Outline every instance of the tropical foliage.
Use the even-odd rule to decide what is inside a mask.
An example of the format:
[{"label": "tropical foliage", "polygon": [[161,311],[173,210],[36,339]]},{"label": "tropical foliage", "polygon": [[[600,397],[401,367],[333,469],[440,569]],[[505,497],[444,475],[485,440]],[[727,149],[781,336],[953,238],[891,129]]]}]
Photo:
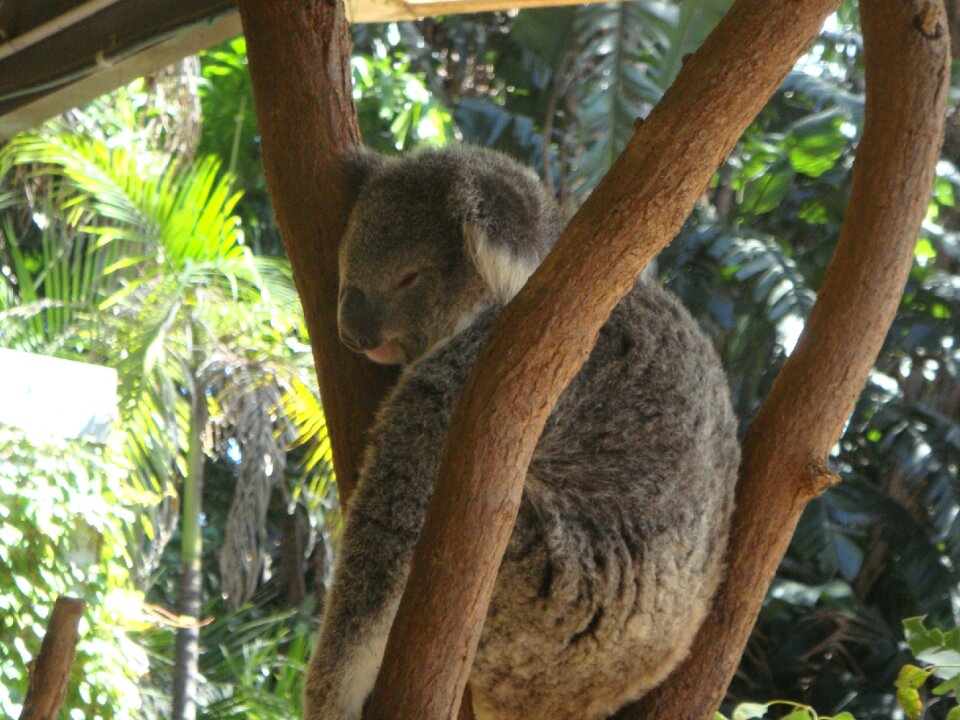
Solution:
[{"label": "tropical foliage", "polygon": [[[202,618],[198,699],[206,717],[286,718],[298,712],[300,673],[331,560],[336,516],[322,419],[303,331],[266,193],[243,40],[234,39],[171,72],[191,79],[167,94],[177,101],[162,106],[138,83],[66,117],[68,122],[16,140],[5,150],[0,261],[0,345],[109,364],[121,372],[122,417],[110,459],[129,468],[123,485],[142,508],[135,519],[111,503],[134,550],[115,587],[142,588],[157,607],[176,608],[180,550],[202,536]],[[735,718],[954,718],[957,633],[932,630],[955,626],[960,558],[960,347],[960,212],[957,208],[960,123],[951,109],[947,142],[901,310],[862,398],[830,460],[844,481],[808,507],[769,596],[723,711]],[[437,19],[354,29],[353,80],[365,142],[387,153],[459,138],[504,150],[535,167],[571,211],[588,195],[681,67],[730,4],[729,0],[644,1]],[[832,252],[843,214],[863,112],[863,50],[853,3],[846,2],[739,143],[679,236],[657,260],[657,275],[690,306],[721,352],[743,427],[749,423],[801,332]],[[161,626],[137,637],[150,657],[150,681],[140,684],[141,716],[169,717],[174,655],[171,631]],[[191,441],[203,450],[203,491],[192,539],[177,520]],[[0,602],[24,604],[33,591],[0,574]],[[0,671],[23,677],[23,667],[0,650]],[[62,591],[69,583],[59,579],[36,596]]]},{"label": "tropical foliage", "polygon": [[131,588],[129,569],[133,562],[125,532],[144,503],[123,480],[125,467],[115,448],[92,447],[77,441],[57,444],[31,441],[18,431],[0,426],[0,678],[0,713],[7,717],[17,717],[27,689],[28,673],[23,659],[37,654],[56,597],[68,593],[89,603],[65,706],[77,709],[70,716],[98,720],[133,717],[142,705],[136,682],[148,669],[146,654],[126,630],[139,603]]},{"label": "tropical foliage", "polygon": [[[120,371],[121,444],[136,489],[160,501],[127,525],[136,552],[128,562],[144,589],[163,560],[163,551],[173,536],[179,503],[180,521],[176,537],[188,581],[163,605],[182,608],[179,636],[195,633],[203,589],[197,564],[202,553],[204,453],[229,457],[236,489],[217,549],[221,554],[220,581],[213,597],[226,596],[233,605],[252,597],[269,551],[265,515],[275,486],[292,512],[300,499],[313,517],[329,492],[329,470],[310,357],[286,261],[255,256],[245,244],[238,218],[231,213],[240,196],[212,157],[182,167],[152,147],[117,148],[55,127],[40,134],[19,136],[3,150],[10,180],[4,241],[13,271],[6,295],[5,344],[110,364]],[[16,235],[17,215],[23,215],[21,191],[34,200],[23,237]],[[300,472],[293,489],[282,476],[282,468]],[[289,449],[307,441],[299,459],[286,460]],[[177,659],[184,668],[197,659],[184,656]]]}]

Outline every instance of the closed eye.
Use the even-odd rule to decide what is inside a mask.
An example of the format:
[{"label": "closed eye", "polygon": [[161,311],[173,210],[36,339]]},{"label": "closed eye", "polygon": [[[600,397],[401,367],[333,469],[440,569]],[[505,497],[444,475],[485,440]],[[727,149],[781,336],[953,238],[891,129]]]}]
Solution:
[{"label": "closed eye", "polygon": [[419,276],[419,271],[414,271],[407,274],[401,279],[397,285],[397,289],[402,289],[408,287],[414,283]]}]

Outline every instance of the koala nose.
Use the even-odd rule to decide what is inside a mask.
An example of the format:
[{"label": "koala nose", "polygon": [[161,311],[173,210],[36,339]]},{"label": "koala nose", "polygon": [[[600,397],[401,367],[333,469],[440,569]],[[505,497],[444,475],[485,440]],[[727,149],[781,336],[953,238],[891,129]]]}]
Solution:
[{"label": "koala nose", "polygon": [[360,351],[376,348],[380,345],[380,322],[378,317],[371,307],[364,293],[358,288],[354,286],[348,286],[341,295],[340,306],[339,331],[342,342],[351,350]]}]

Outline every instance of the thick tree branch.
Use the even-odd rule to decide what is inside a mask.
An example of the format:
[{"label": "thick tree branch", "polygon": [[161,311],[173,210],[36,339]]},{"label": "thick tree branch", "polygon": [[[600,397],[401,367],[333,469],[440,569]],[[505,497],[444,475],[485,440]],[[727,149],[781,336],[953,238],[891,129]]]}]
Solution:
[{"label": "thick tree branch", "polygon": [[338,287],[337,250],[353,199],[336,156],[361,142],[352,96],[349,59],[351,44],[342,2],[331,0],[239,0],[262,143],[264,168],[276,216],[304,310],[318,374],[341,500],[345,502],[355,482],[366,433],[381,398],[395,377],[395,372],[373,364],[350,352],[337,340],[336,308]]},{"label": "thick tree branch", "polygon": [[[371,717],[453,717],[472,659],[496,569],[515,517],[524,470],[543,423],[560,391],[588,354],[600,324],[649,256],[669,241],[720,161],[815,31],[836,0],[741,0],[693,59],[589,203],[583,209],[552,256],[507,313],[464,394],[449,445],[464,459],[447,456],[414,572],[373,703]],[[390,376],[342,350],[336,338],[336,249],[351,199],[332,157],[358,142],[355,113],[350,100],[347,34],[340,4],[306,0],[240,0],[262,132],[267,177],[311,332],[342,491],[352,485],[366,429]],[[819,359],[825,342],[830,347],[867,333],[882,338],[890,313],[866,322],[858,312],[837,326],[834,312],[895,306],[909,258],[898,238],[916,233],[917,207],[923,207],[932,156],[915,149],[935,147],[928,123],[942,119],[942,83],[938,105],[928,99],[917,119],[886,128],[892,144],[879,141],[873,162],[860,150],[858,175],[872,176],[863,165],[883,166],[886,149],[902,154],[896,170],[882,173],[894,186],[884,186],[877,177],[854,186],[854,198],[871,196],[906,225],[869,224],[870,210],[855,221],[853,204],[823,298],[838,297],[833,285],[867,294],[819,305],[792,363],[806,371],[783,375],[751,432],[745,452],[745,471],[730,576],[747,556],[740,548],[769,547],[773,565],[784,550],[766,533],[754,531],[744,519],[756,499],[796,495],[786,508],[787,527],[824,478],[821,462],[848,411],[865,377],[861,357],[824,359],[831,374],[799,358]],[[766,561],[756,580],[733,586],[738,602],[723,601],[697,647],[730,646],[706,660],[723,666],[696,669],[701,650],[650,702],[649,718],[701,717],[719,701],[769,579]],[[937,64],[939,7],[924,1],[873,0],[865,12],[865,35],[913,45],[888,70],[910,76],[901,84],[869,81],[887,99],[873,99],[899,111],[921,101],[898,98],[944,81],[943,64]],[[916,34],[904,39],[901,21],[906,17],[928,44],[927,65],[902,58],[918,54]],[[864,259],[868,244],[853,240],[871,235],[875,244],[900,248],[878,261]],[[893,300],[874,274],[846,275],[850,267],[897,276]],[[844,378],[826,392],[814,395],[821,377]],[[880,49],[869,73],[884,75],[880,63],[894,53]],[[790,443],[785,449],[773,437],[781,426]],[[776,491],[754,478],[778,477]],[[805,446],[799,439],[810,425],[816,432]],[[723,640],[704,640],[715,625]],[[585,305],[583,287],[599,290]],[[485,487],[465,482],[471,476],[484,478]],[[594,247],[589,259],[578,255],[583,247]],[[754,608],[738,600],[752,594]],[[848,245],[850,260],[839,260]],[[867,127],[864,146],[875,131]]]},{"label": "thick tree branch", "polygon": [[[558,395],[585,361],[611,308],[625,294],[649,258],[671,240],[721,162],[838,3],[833,0],[738,0],[700,50],[686,63],[675,82],[519,296],[504,311],[460,398],[414,563],[371,702],[368,718],[455,719],[471,666],[499,564],[514,523],[531,454]],[[697,717],[685,711],[670,717]]]},{"label": "thick tree branch", "polygon": [[33,664],[30,674],[29,687],[19,720],[52,720],[57,717],[67,691],[78,638],[78,626],[86,604],[81,600],[61,595],[56,601],[48,623],[39,654]]},{"label": "thick tree branch", "polygon": [[913,258],[913,249],[928,202],[943,134],[950,50],[943,5],[941,1],[863,0],[861,10],[866,59],[867,96],[864,132],[857,152],[852,192],[835,255],[797,348],[785,366],[749,430],[745,445],[726,583],[694,645],[693,654],[659,689],[622,718],[707,717],[719,704],[734,673],[768,587],[788,545],[804,505],[824,488],[822,469],[849,416],[895,315]]}]

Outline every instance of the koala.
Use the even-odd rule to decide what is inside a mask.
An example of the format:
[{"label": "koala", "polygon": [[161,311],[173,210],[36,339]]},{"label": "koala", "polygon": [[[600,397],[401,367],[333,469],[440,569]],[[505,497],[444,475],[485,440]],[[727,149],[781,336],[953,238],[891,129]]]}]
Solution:
[{"label": "koala", "polygon": [[[727,383],[713,347],[678,301],[655,284],[639,280],[612,312],[588,361],[561,395],[537,445],[527,475],[517,522],[501,566],[469,681],[478,720],[591,720],[604,718],[657,685],[687,653],[719,582],[733,505],[740,451]],[[358,720],[375,681],[431,495],[455,402],[501,308],[516,294],[559,236],[563,225],[557,205],[533,173],[498,152],[455,145],[394,160],[363,152],[348,161],[359,192],[340,250],[339,329],[342,342],[374,362],[402,364],[400,379],[379,410],[345,522],[340,555],[306,683],[307,720]]]}]

